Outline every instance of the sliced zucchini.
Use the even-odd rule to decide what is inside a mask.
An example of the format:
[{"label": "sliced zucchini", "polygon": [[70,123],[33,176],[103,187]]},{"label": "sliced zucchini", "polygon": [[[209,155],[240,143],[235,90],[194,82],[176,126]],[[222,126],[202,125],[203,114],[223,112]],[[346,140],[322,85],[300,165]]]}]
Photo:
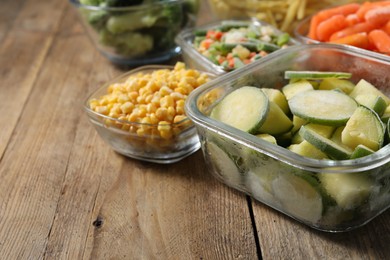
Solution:
[{"label": "sliced zucchini", "polygon": [[369,176],[363,173],[320,173],[318,175],[320,181],[327,192],[336,202],[338,206],[344,209],[353,209],[361,205],[369,196],[371,191],[374,184],[372,180]]},{"label": "sliced zucchini", "polygon": [[329,139],[324,137],[321,135],[312,130],[307,128],[304,126],[302,126],[299,132],[299,133],[303,138],[305,140],[326,154],[329,158],[339,160],[344,160],[349,159],[352,153],[352,150],[348,149],[348,147],[344,147]]},{"label": "sliced zucchini", "polygon": [[242,181],[242,175],[239,169],[236,164],[226,152],[213,142],[206,142],[206,151],[209,156],[211,161],[214,164],[217,175],[221,177],[224,182],[229,185],[235,187],[239,185]]},{"label": "sliced zucchini", "polygon": [[329,159],[329,157],[324,153],[320,150],[305,140],[298,144],[293,144],[286,148],[289,150],[300,155],[311,158],[316,159]]},{"label": "sliced zucchini", "polygon": [[269,102],[269,110],[266,116],[266,118],[264,122],[259,129],[260,134],[261,133],[265,133],[273,135],[277,135],[285,133],[289,131],[290,131],[293,126],[292,122],[286,114],[282,111],[280,107],[273,102]]},{"label": "sliced zucchini", "polygon": [[383,114],[381,117],[382,122],[387,123],[389,121],[390,115],[390,105],[388,105]]},{"label": "sliced zucchini", "polygon": [[290,111],[289,108],[286,97],[284,95],[279,89],[267,88],[261,88],[261,89],[266,95],[271,102],[273,102],[279,106],[285,114],[289,114]]},{"label": "sliced zucchini", "polygon": [[316,187],[318,185],[314,179],[309,176],[303,177],[298,175],[286,173],[287,174],[280,174],[272,183],[272,189],[276,199],[278,199],[282,205],[284,212],[304,221],[307,221],[313,224],[317,222],[321,219],[323,211],[323,203],[321,194]]},{"label": "sliced zucchini", "polygon": [[343,93],[335,91],[325,90],[309,90],[296,95],[288,101],[291,112],[295,115],[313,123],[335,126],[340,126],[345,124],[349,119],[358,106],[354,99]]},{"label": "sliced zucchini", "polygon": [[317,133],[327,138],[330,138],[334,132],[336,128],[332,126],[323,125],[311,123],[309,123],[305,125],[305,128],[308,129],[312,130]]},{"label": "sliced zucchini", "polygon": [[356,85],[353,90],[349,95],[354,98],[355,98],[359,95],[371,95],[380,96],[386,101],[387,105],[390,105],[390,98],[388,97],[375,87],[375,86],[363,79],[361,79]]},{"label": "sliced zucchini", "polygon": [[277,144],[276,138],[273,136],[269,134],[257,134],[256,137],[257,137],[264,140],[269,142],[273,144]]},{"label": "sliced zucchini", "polygon": [[214,107],[210,115],[210,117],[249,133],[256,134],[266,119],[270,107],[268,97],[258,88],[249,86],[245,86],[230,93],[219,103]]},{"label": "sliced zucchini", "polygon": [[356,96],[355,99],[359,104],[367,107],[373,110],[380,116],[382,116],[385,111],[387,107],[387,104],[385,100],[380,96],[373,94],[360,94]]},{"label": "sliced zucchini", "polygon": [[308,122],[308,121],[299,117],[295,115],[293,115],[293,127],[291,131],[293,135],[294,134],[298,131],[299,131],[300,127],[303,125],[307,124]]},{"label": "sliced zucchini", "polygon": [[355,149],[360,143],[371,149],[375,151],[379,150],[382,146],[384,141],[385,127],[377,114],[372,110],[364,106],[359,106],[348,121],[342,133],[341,139],[342,143],[346,145],[352,149]]},{"label": "sliced zucchini", "polygon": [[352,74],[347,72],[333,72],[313,71],[285,71],[285,79],[321,79],[330,78],[347,79],[351,78]]},{"label": "sliced zucchini", "polygon": [[282,89],[282,91],[288,101],[290,99],[297,94],[305,91],[312,90],[314,89],[312,85],[309,81],[305,80],[301,80],[285,85]]},{"label": "sliced zucchini", "polygon": [[345,93],[348,94],[352,91],[355,86],[355,84],[349,80],[344,79],[332,78],[324,78],[320,83],[318,89],[321,90],[330,90],[339,89]]},{"label": "sliced zucchini", "polygon": [[367,156],[374,153],[375,151],[361,144],[359,144],[354,150],[351,156],[351,159],[354,159],[362,157]]}]

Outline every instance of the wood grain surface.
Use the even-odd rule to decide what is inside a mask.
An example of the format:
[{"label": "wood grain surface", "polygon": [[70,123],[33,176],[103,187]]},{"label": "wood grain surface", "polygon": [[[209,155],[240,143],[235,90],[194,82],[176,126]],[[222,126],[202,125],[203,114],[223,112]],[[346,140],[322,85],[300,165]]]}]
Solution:
[{"label": "wood grain surface", "polygon": [[[1,0],[0,14],[0,259],[390,259],[390,212],[387,211],[364,227],[348,233],[334,234],[315,231],[221,183],[211,176],[200,151],[175,164],[161,165],[134,160],[115,153],[98,135],[88,121],[82,107],[88,94],[99,85],[129,69],[115,66],[108,61],[95,49],[80,22],[75,10],[68,1],[30,0]],[[204,24],[214,19],[206,2],[202,1],[198,24]]]}]

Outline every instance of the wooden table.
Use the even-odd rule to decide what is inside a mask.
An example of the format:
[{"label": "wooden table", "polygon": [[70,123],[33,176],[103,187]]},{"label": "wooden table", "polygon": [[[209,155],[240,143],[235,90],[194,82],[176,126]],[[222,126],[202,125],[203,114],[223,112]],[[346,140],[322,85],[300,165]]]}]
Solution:
[{"label": "wooden table", "polygon": [[[73,8],[67,1],[29,0],[1,0],[0,12],[0,259],[259,259],[390,259],[390,210],[384,213],[366,226],[347,233],[332,234],[313,230],[216,181],[209,173],[200,151],[177,163],[169,165],[157,165],[123,157],[110,149],[95,132],[83,111],[82,104],[88,93],[107,80],[124,72],[109,62],[96,51],[85,33]],[[199,23],[204,23],[213,19],[204,1]]]}]

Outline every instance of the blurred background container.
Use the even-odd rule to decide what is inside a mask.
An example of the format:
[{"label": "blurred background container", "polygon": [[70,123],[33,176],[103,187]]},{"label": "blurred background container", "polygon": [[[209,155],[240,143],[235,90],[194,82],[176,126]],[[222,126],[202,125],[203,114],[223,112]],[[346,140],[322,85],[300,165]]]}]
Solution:
[{"label": "blurred background container", "polygon": [[227,19],[253,17],[271,24],[281,30],[292,33],[297,23],[306,17],[318,11],[332,6],[355,2],[356,3],[361,3],[365,1],[337,0],[320,0],[322,1],[314,0],[239,0],[241,1],[233,0],[208,0],[208,2],[212,11],[218,19]]},{"label": "blurred background container", "polygon": [[180,53],[180,48],[175,44],[174,39],[177,34],[184,28],[195,25],[196,17],[199,7],[199,0],[166,0],[162,1],[150,0],[133,0],[129,1],[121,0],[69,0],[78,11],[88,34],[99,51],[114,63],[135,66],[164,62],[176,56]]}]

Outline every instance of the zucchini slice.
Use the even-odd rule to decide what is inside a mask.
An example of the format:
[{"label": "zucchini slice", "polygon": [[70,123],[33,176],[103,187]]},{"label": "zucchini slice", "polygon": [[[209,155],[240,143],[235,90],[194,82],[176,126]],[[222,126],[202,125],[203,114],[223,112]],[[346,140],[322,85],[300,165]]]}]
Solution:
[{"label": "zucchini slice", "polygon": [[371,149],[375,151],[379,150],[382,146],[384,141],[385,131],[385,126],[380,119],[380,117],[372,110],[364,106],[359,106],[348,121],[342,133],[341,139],[342,143],[346,145],[352,149],[355,149],[360,143]]},{"label": "zucchini slice", "polygon": [[225,151],[221,149],[218,145],[213,142],[208,142],[206,145],[206,150],[211,160],[215,166],[216,174],[221,177],[224,182],[230,186],[237,187],[242,181],[242,175],[239,169],[235,163]]},{"label": "zucchini slice", "polygon": [[217,120],[246,132],[253,134],[257,134],[259,129],[266,119],[270,107],[268,98],[263,91],[258,88],[250,86],[244,86],[230,93],[218,104],[214,107],[210,115],[210,117]]},{"label": "zucchini slice", "polygon": [[334,78],[343,79],[347,79],[351,78],[352,74],[353,73],[343,72],[333,72],[313,71],[285,71],[285,79],[310,79],[308,80],[317,79]]},{"label": "zucchini slice", "polygon": [[341,92],[329,90],[309,90],[296,95],[288,101],[291,112],[295,115],[313,123],[322,124],[332,126],[342,126],[347,122],[358,106],[357,102],[349,96]]},{"label": "zucchini slice", "polygon": [[340,160],[345,160],[350,158],[352,153],[352,150],[348,149],[348,147],[344,147],[314,131],[305,127],[306,126],[302,126],[299,132],[299,133],[303,138],[305,140],[323,152],[328,156],[333,159]]},{"label": "zucchini slice", "polygon": [[321,219],[323,211],[323,203],[321,194],[315,186],[319,186],[314,180],[309,180],[310,175],[306,178],[293,174],[285,174],[280,174],[272,183],[272,189],[276,199],[279,200],[283,207],[283,211],[287,214],[290,214],[294,217],[312,223],[316,223]]}]

